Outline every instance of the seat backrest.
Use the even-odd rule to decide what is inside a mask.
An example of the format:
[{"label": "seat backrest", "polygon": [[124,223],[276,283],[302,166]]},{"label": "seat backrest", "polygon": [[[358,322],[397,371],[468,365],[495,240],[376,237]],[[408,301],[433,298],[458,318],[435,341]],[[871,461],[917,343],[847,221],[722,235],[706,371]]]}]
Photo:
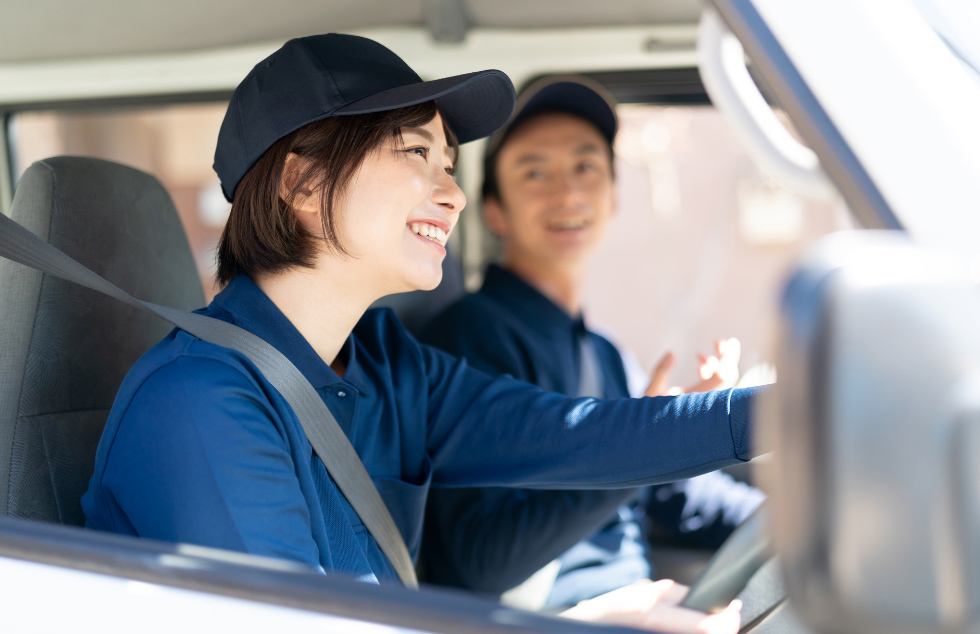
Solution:
[{"label": "seat backrest", "polygon": [[[85,524],[80,502],[94,468],[95,451],[119,385],[132,364],[171,329],[163,321],[90,290],[41,273],[5,259],[0,259],[0,512],[10,516],[78,525]],[[101,160],[75,157],[58,157],[34,163],[20,178],[11,210],[11,218],[133,296],[158,304],[191,310],[205,305],[201,283],[182,224],[168,195],[154,177],[131,168]]]}]

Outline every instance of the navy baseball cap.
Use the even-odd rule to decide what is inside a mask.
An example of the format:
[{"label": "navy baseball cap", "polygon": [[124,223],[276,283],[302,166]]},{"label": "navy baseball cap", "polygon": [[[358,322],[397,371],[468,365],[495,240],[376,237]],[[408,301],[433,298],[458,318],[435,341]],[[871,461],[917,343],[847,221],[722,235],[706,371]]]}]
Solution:
[{"label": "navy baseball cap", "polygon": [[549,112],[563,112],[578,116],[594,124],[607,141],[612,144],[618,128],[618,119],[616,113],[616,100],[608,90],[596,81],[577,75],[554,75],[537,80],[524,88],[518,96],[512,117],[489,139],[486,149],[486,157],[494,155],[512,130],[524,121],[538,114]]},{"label": "navy baseball cap", "polygon": [[326,34],[289,40],[277,51],[255,66],[234,91],[219,132],[213,167],[219,177],[224,195],[231,202],[238,184],[247,172],[276,141],[306,124],[332,116],[369,113],[400,108],[435,100],[460,143],[488,136],[507,121],[513,111],[515,100],[514,86],[502,71],[488,70],[425,82],[399,57],[381,44],[363,37],[340,34]]}]

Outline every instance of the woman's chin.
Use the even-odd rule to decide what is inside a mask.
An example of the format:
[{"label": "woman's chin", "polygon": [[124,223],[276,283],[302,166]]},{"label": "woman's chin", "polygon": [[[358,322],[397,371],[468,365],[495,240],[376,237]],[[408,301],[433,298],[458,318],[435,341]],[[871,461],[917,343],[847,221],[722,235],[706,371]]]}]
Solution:
[{"label": "woman's chin", "polygon": [[391,293],[401,293],[419,290],[426,291],[433,290],[438,287],[442,279],[442,270],[440,265],[439,267],[426,271],[415,271],[414,274],[403,277],[399,285],[397,290],[392,290]]},{"label": "woman's chin", "polygon": [[437,274],[428,276],[428,279],[419,282],[415,290],[431,291],[438,287],[442,279],[442,271],[440,267]]}]

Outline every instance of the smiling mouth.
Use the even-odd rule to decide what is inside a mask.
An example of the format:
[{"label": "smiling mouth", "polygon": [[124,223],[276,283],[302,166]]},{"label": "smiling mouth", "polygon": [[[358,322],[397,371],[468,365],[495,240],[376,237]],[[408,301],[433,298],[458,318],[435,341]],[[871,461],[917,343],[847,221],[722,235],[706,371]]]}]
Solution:
[{"label": "smiling mouth", "polygon": [[591,223],[587,218],[565,218],[563,219],[557,219],[549,221],[546,226],[548,230],[559,231],[567,231],[580,230],[588,227]]},{"label": "smiling mouth", "polygon": [[409,225],[411,231],[423,238],[427,239],[439,245],[444,247],[448,239],[448,234],[442,228],[426,223],[422,223],[416,222]]}]

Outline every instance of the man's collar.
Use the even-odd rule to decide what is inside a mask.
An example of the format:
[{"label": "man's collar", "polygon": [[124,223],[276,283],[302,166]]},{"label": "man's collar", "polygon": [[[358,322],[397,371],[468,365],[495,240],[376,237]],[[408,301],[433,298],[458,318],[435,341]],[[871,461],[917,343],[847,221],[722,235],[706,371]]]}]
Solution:
[{"label": "man's collar", "polygon": [[573,318],[551,300],[515,274],[499,266],[492,264],[487,269],[484,282],[480,292],[505,306],[524,323],[534,330],[545,336],[552,336],[557,329],[585,329],[582,317]]},{"label": "man's collar", "polygon": [[[230,281],[226,287],[215,297],[208,309],[216,308],[231,314],[234,324],[261,338],[272,345],[292,362],[315,388],[321,388],[343,380],[320,357],[290,321],[257,285],[247,275],[239,275]],[[357,366],[355,341],[351,335],[340,354],[347,354],[346,383],[362,374]],[[355,387],[361,388],[359,384],[353,383]]]}]

